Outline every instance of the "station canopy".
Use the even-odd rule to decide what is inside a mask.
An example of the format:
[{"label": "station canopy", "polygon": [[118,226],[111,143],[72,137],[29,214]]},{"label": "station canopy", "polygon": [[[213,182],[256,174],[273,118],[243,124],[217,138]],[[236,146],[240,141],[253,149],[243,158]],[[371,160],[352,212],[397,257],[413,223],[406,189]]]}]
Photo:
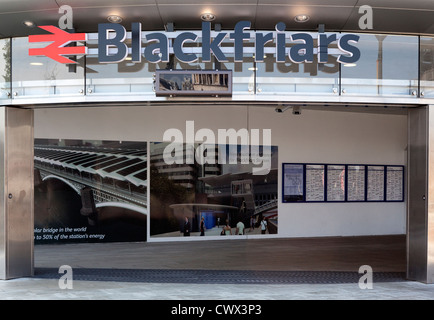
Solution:
[{"label": "station canopy", "polygon": [[[109,15],[118,15],[122,20],[122,24],[127,28],[133,22],[141,22],[143,30],[163,30],[172,22],[175,30],[191,30],[200,29],[202,21],[201,16],[206,12],[214,15],[212,23],[220,25],[222,29],[233,29],[237,21],[246,20],[251,22],[253,30],[272,30],[277,22],[285,22],[287,31],[295,30],[316,31],[321,23],[325,26],[325,30],[332,32],[360,32],[434,35],[434,0],[426,0],[320,0],[189,0],[185,1],[173,0],[70,0],[0,0],[0,37],[17,37],[40,33],[40,29],[26,27],[23,22],[30,21],[37,25],[58,25],[60,15],[59,6],[70,5],[73,10],[73,26],[76,32],[96,32],[99,23],[106,23]],[[359,21],[362,15],[359,11],[361,5],[371,6],[373,10],[373,30],[360,30]],[[295,22],[295,16],[306,15],[309,19],[304,22]]]}]

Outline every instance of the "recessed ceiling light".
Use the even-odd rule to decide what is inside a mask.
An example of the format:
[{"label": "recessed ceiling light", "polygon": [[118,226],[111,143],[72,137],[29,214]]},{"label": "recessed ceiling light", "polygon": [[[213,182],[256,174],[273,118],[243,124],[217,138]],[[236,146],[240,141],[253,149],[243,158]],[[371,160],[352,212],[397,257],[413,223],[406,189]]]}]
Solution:
[{"label": "recessed ceiling light", "polygon": [[208,13],[204,13],[201,15],[201,19],[204,21],[211,21],[215,20],[216,16],[214,14],[207,12]]},{"label": "recessed ceiling light", "polygon": [[25,20],[27,21],[23,21],[23,24],[27,27],[31,28],[35,26],[35,23],[33,21]]},{"label": "recessed ceiling light", "polygon": [[343,65],[345,66],[343,67],[354,67],[358,65],[355,63],[348,63]]},{"label": "recessed ceiling light", "polygon": [[121,23],[123,19],[121,19],[123,18],[117,15],[109,15],[107,18],[108,21],[112,23]]},{"label": "recessed ceiling light", "polygon": [[296,16],[295,15],[294,20],[297,22],[302,23],[307,21],[311,18],[307,15],[305,14],[301,14]]},{"label": "recessed ceiling light", "polygon": [[35,66],[41,66],[44,64],[40,62],[31,62],[30,65]]}]

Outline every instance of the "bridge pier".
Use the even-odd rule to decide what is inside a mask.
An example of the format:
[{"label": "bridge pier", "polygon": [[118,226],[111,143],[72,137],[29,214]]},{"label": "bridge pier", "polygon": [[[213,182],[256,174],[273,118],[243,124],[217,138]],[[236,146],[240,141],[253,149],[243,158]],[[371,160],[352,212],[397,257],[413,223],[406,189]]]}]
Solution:
[{"label": "bridge pier", "polygon": [[97,211],[94,198],[93,196],[93,192],[92,188],[88,187],[86,187],[81,190],[82,208],[79,212],[84,216],[86,216],[90,225],[96,225],[97,221]]}]

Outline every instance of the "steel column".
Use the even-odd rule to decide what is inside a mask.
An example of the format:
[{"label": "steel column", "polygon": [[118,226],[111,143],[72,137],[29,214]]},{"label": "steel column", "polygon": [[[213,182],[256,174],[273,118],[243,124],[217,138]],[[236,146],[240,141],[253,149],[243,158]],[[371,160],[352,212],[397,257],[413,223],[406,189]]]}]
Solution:
[{"label": "steel column", "polygon": [[408,279],[429,283],[434,283],[434,105],[411,109],[409,109],[408,122],[408,203],[407,226],[407,275]]},{"label": "steel column", "polygon": [[3,182],[0,186],[0,279],[6,279],[29,276],[33,276],[33,235],[34,221],[33,156],[33,110],[8,107],[0,107],[0,178]]},{"label": "steel column", "polygon": [[428,189],[428,204],[426,218],[426,229],[427,237],[426,241],[427,247],[427,276],[426,283],[434,283],[434,105],[430,105],[428,108],[429,112],[428,123]]}]

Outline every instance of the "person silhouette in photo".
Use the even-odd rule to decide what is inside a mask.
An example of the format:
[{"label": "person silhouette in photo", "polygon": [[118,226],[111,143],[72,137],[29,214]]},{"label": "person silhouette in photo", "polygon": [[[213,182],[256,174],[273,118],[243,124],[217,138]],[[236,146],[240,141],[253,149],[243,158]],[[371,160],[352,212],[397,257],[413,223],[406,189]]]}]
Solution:
[{"label": "person silhouette in photo", "polygon": [[184,228],[183,226],[184,236],[190,236],[191,229],[191,225],[188,219],[188,217],[185,217]]},{"label": "person silhouette in photo", "polygon": [[205,226],[204,217],[201,218],[200,227],[200,236],[205,236]]},{"label": "person silhouette in photo", "polygon": [[265,218],[266,217],[263,217],[260,224],[261,230],[261,234],[265,234],[267,230],[268,224],[267,226],[267,222]]},{"label": "person silhouette in photo", "polygon": [[236,228],[236,234],[239,235],[244,235],[245,227],[244,223],[241,220],[237,223]]},{"label": "person silhouette in photo", "polygon": [[253,215],[252,215],[250,219],[250,230],[249,230],[250,232],[254,230],[255,229],[255,225],[256,221]]},{"label": "person silhouette in photo", "polygon": [[232,235],[232,231],[230,226],[229,224],[229,220],[226,220],[226,224],[224,228],[225,234],[226,235]]}]

